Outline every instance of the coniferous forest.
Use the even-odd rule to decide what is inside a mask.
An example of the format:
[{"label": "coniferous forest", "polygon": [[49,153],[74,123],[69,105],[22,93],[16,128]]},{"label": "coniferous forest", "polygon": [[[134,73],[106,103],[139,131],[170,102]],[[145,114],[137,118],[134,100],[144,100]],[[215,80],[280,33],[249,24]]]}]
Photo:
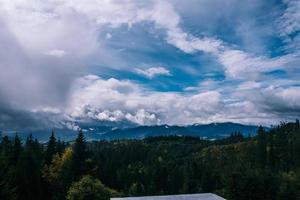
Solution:
[{"label": "coniferous forest", "polygon": [[95,141],[87,142],[82,131],[80,131],[75,141],[65,142],[58,140],[53,132],[47,143],[41,143],[30,135],[25,141],[21,141],[17,134],[13,139],[2,135],[0,149],[0,199],[20,200],[47,199],[62,200],[66,199],[71,200],[94,199],[104,200],[117,196],[136,196],[174,194],[212,192],[217,194],[227,199],[238,200],[263,200],[300,199],[300,129],[299,120],[294,123],[283,123],[268,130],[260,127],[255,137],[245,137],[240,133],[234,133],[228,138],[213,141],[203,140],[199,138],[174,136],[162,137],[155,137],[137,140]]}]

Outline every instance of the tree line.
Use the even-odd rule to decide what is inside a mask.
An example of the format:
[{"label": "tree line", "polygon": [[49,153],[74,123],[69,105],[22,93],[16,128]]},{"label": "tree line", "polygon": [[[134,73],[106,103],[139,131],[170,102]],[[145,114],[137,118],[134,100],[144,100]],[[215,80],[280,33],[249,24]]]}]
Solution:
[{"label": "tree line", "polygon": [[65,142],[56,139],[53,132],[47,143],[41,143],[29,135],[26,141],[21,141],[18,135],[13,138],[2,136],[0,146],[0,199],[20,199],[24,200],[41,199],[73,200],[86,199],[108,200],[110,197],[123,196],[166,195],[175,194],[213,192],[227,199],[238,200],[252,200],[300,199],[300,130],[299,119],[295,122],[283,123],[268,130],[260,127],[255,137],[245,137],[240,133],[233,133],[227,138],[214,141],[210,141],[194,137],[183,136],[152,137],[141,140],[85,141],[83,131],[79,132],[75,141]]}]

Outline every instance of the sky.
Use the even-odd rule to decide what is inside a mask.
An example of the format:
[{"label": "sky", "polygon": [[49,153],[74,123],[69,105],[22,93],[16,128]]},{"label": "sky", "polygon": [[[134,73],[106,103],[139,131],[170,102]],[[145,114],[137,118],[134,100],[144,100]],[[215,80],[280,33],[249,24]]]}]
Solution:
[{"label": "sky", "polygon": [[173,124],[182,125],[198,123],[225,122],[229,121],[247,124],[269,125],[300,118],[300,0],[243,0],[114,0],[0,0],[0,129],[18,129],[63,128],[76,129],[79,122],[128,122],[140,125]]}]

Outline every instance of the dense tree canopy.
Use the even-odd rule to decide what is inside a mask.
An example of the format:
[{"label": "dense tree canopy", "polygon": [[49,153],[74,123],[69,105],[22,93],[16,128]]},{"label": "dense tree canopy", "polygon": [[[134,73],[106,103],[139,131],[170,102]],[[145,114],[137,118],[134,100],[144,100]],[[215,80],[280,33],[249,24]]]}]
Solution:
[{"label": "dense tree canopy", "polygon": [[53,132],[47,143],[40,143],[30,135],[26,141],[21,141],[18,135],[13,138],[2,136],[0,144],[0,199],[55,199],[59,200],[70,199],[107,199],[112,196],[120,195],[125,196],[155,195],[189,193],[214,192],[228,199],[236,200],[259,199],[269,200],[290,199],[300,199],[300,127],[298,119],[295,123],[283,123],[269,130],[259,129],[257,135],[253,137],[245,137],[240,133],[232,133],[230,137],[220,140],[213,141],[203,140],[199,138],[174,136],[148,138],[141,140],[98,141],[86,142],[82,131],[79,132],[77,139],[73,142],[65,143],[56,139]]}]

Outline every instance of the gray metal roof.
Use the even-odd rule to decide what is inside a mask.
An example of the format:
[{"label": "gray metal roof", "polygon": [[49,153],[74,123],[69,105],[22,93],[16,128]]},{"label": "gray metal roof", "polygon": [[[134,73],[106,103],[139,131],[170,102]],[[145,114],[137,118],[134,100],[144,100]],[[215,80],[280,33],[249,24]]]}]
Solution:
[{"label": "gray metal roof", "polygon": [[154,196],[138,197],[134,197],[116,198],[111,198],[111,200],[225,200],[225,199],[221,197],[211,193],[204,193],[200,194],[189,194],[177,195],[159,196]]}]

